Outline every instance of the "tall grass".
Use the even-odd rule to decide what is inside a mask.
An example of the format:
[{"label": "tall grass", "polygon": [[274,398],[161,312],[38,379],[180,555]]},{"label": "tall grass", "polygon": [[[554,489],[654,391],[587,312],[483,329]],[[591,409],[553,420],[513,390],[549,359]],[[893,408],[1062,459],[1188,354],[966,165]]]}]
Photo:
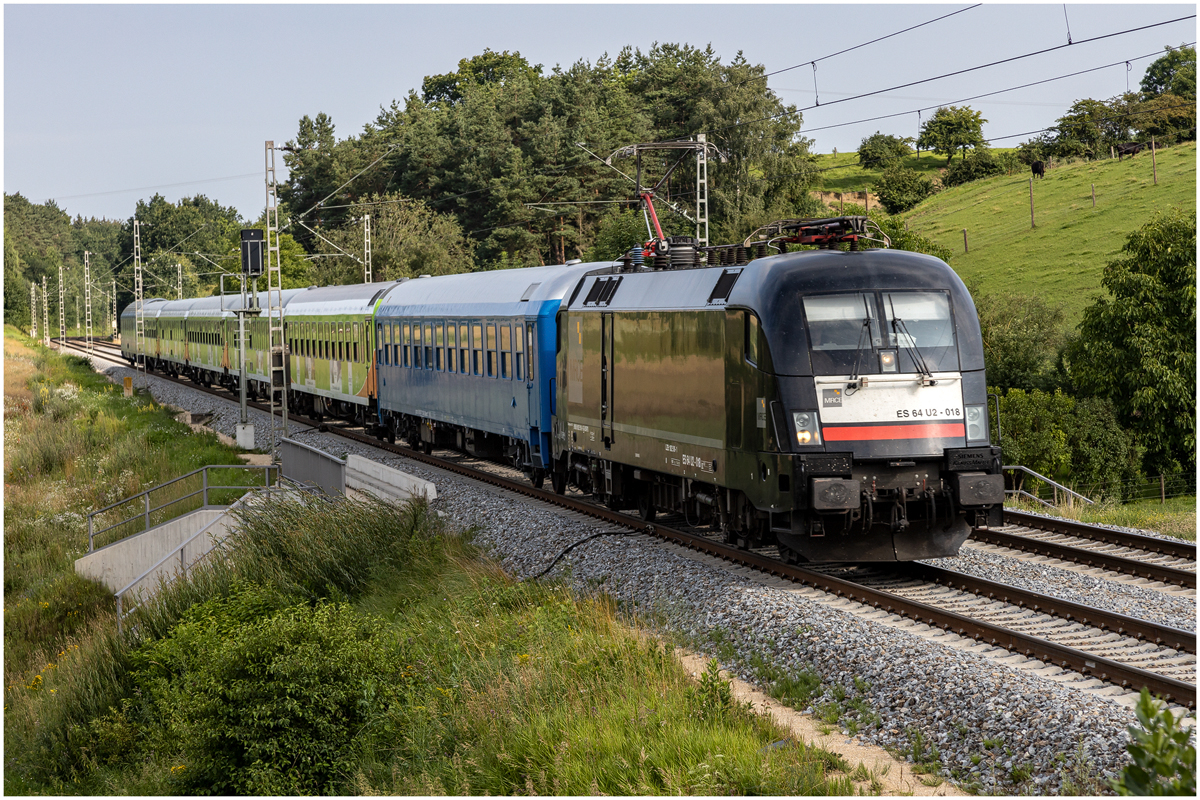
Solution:
[{"label": "tall grass", "polygon": [[[574,794],[848,794],[854,790],[839,757],[795,743],[768,748],[787,734],[732,700],[728,684],[712,671],[695,685],[665,646],[622,622],[605,599],[575,600],[564,587],[512,582],[476,552],[465,538],[448,534],[427,507],[306,499],[280,500],[246,509],[224,551],[184,582],[175,582],[130,618],[125,639],[113,636],[111,621],[43,674],[40,684],[9,693],[6,787],[11,791],[128,794],[193,793],[217,786],[240,793],[485,794],[538,793]],[[295,753],[322,752],[321,763],[279,756],[214,777],[213,764],[238,763],[239,753],[259,751],[285,732]],[[347,675],[327,716],[307,686],[329,685],[328,674]],[[361,628],[375,656],[331,632]],[[266,680],[262,699],[236,694],[237,684]],[[294,705],[266,705],[293,680],[297,681]],[[315,715],[327,734],[321,742],[304,736]],[[280,726],[275,734],[261,733],[267,707]],[[373,664],[377,673],[345,672],[349,664]],[[331,603],[352,603],[353,611],[335,611]],[[304,629],[312,634],[279,642]]]}]

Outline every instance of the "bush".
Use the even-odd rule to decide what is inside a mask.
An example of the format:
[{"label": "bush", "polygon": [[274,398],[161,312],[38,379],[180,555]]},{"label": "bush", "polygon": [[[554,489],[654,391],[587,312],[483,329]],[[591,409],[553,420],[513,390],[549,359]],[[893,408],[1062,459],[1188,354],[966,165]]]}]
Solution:
[{"label": "bush", "polygon": [[1165,704],[1151,697],[1147,689],[1143,688],[1135,712],[1141,727],[1130,726],[1128,730],[1132,741],[1126,746],[1134,763],[1124,767],[1119,778],[1112,782],[1112,788],[1120,794],[1141,796],[1162,795],[1196,796],[1196,750],[1192,740],[1192,731],[1182,728]]},{"label": "bush", "polygon": [[910,209],[934,193],[935,189],[932,179],[912,169],[893,167],[884,172],[875,189],[885,209],[891,214],[901,213]]},{"label": "bush", "polygon": [[956,186],[972,181],[1004,173],[1005,168],[995,154],[988,150],[975,150],[971,155],[948,167],[943,177],[944,186]]},{"label": "bush", "polygon": [[[279,608],[283,596],[274,591],[249,585],[228,598],[218,598],[195,606],[169,636],[135,652],[133,676],[149,712],[147,722],[163,720],[164,748],[179,747],[185,765],[178,775],[185,791],[197,793],[278,795],[343,793],[366,742],[367,732],[399,701],[404,685],[399,657],[382,621],[355,613],[348,604],[317,603]],[[122,714],[103,719],[109,733],[120,731]]]},{"label": "bush", "polygon": [[871,136],[863,139],[857,151],[860,167],[867,169],[888,168],[913,152],[911,145],[912,139],[883,134],[877,132]]}]

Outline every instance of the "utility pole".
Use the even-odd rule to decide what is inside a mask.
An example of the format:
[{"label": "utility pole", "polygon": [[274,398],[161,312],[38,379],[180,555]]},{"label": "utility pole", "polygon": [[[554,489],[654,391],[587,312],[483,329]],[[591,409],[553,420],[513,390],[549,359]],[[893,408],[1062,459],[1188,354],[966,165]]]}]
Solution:
[{"label": "utility pole", "polygon": [[85,250],[84,255],[85,281],[85,329],[86,345],[89,356],[93,355],[93,331],[91,281],[90,276],[90,253]]},{"label": "utility pole", "polygon": [[698,133],[696,139],[700,146],[696,153],[697,178],[696,215],[696,236],[698,246],[703,247],[707,246],[709,242],[709,225],[708,208],[707,151],[706,134]]},{"label": "utility pole", "polygon": [[36,284],[31,283],[30,287],[31,291],[31,303],[30,307],[31,313],[31,338],[36,341],[38,337],[37,302],[37,295]]},{"label": "utility pole", "polygon": [[178,299],[183,300],[183,288],[182,265],[177,262],[177,281]]},{"label": "utility pole", "polygon": [[363,220],[364,224],[364,259],[365,283],[372,283],[371,249],[371,235],[370,218],[369,214],[364,214]]},{"label": "utility pole", "polygon": [[118,333],[117,302],[116,285],[115,277],[112,282],[112,293],[111,297],[112,303],[112,315],[111,319],[112,323],[112,332],[113,340],[116,340]]},{"label": "utility pole", "polygon": [[[288,438],[287,375],[287,356],[281,295],[282,289],[275,167],[275,148],[273,140],[265,141],[266,225],[265,263],[267,276],[267,312],[268,346],[270,377],[271,445],[273,459],[279,460],[280,438]],[[281,411],[280,419],[276,420],[275,411],[277,403]]]}]

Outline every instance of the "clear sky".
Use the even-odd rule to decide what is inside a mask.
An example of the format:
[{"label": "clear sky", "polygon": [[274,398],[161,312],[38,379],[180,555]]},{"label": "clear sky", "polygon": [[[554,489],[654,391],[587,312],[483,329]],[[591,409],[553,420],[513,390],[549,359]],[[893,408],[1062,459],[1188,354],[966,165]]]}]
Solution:
[{"label": "clear sky", "polygon": [[[933,5],[683,4],[367,5],[6,5],[4,9],[4,190],[40,203],[52,198],[72,216],[129,219],[138,200],[160,193],[171,201],[201,193],[254,218],[264,208],[264,140],[282,144],[296,135],[298,119],[324,111],[334,119],[339,139],[357,133],[394,99],[400,101],[428,75],[455,71],[458,62],[486,49],[516,51],[545,69],[617,53],[627,45],[646,51],[656,41],[708,45],[727,63],[739,51],[769,72],[804,65],[769,77],[769,87],[798,109],[814,105],[814,81],[821,107],[803,111],[804,130],[819,153],[853,150],[874,131],[914,137],[918,129],[917,110],[1110,64],[1117,66],[965,103],[986,117],[985,134],[997,146],[1015,146],[1033,132],[1053,124],[1077,98],[1107,99],[1138,86],[1144,71],[1165,46],[1196,42],[1195,18],[1094,41],[1089,39],[1193,15],[1196,5],[984,5]],[[1051,52],[859,99],[853,97],[1055,47]],[[969,10],[847,53],[832,55],[961,9]],[[903,111],[903,116],[850,125],[844,123]]]}]

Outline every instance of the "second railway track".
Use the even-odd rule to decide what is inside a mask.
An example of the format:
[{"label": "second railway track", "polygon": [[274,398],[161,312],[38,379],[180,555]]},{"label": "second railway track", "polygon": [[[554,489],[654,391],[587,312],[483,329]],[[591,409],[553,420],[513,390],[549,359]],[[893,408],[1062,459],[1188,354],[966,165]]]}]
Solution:
[{"label": "second railway track", "polygon": [[[1115,685],[1136,689],[1143,686],[1179,705],[1195,709],[1195,634],[1082,606],[1051,597],[919,564],[901,565],[908,580],[886,575],[862,580],[786,564],[763,553],[738,549],[700,533],[645,521],[574,497],[560,496],[498,473],[506,470],[483,469],[380,441],[366,433],[339,425],[322,426],[332,433],[464,476],[684,546],[730,562],[816,588],[852,600],[1093,677]],[[155,373],[156,378],[173,381],[229,400],[231,394]],[[265,405],[249,403],[260,411],[269,411]]]}]

